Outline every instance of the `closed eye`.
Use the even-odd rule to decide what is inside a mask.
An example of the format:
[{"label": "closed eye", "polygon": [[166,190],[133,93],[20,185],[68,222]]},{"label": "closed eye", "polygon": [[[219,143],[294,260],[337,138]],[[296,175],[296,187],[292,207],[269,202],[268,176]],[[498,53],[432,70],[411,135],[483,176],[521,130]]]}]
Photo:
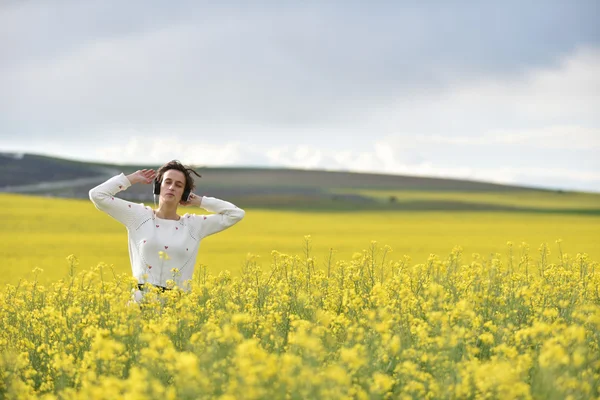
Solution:
[{"label": "closed eye", "polygon": [[[180,182],[178,181],[174,184],[176,184],[176,186],[181,188],[184,185]],[[171,184],[172,180],[170,179],[165,179],[165,184]]]}]

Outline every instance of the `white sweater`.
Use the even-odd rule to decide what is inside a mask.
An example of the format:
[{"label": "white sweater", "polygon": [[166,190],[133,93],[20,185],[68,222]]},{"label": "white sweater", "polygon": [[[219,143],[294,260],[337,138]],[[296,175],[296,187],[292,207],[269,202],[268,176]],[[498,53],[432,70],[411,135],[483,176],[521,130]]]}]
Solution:
[{"label": "white sweater", "polygon": [[[147,282],[165,287],[167,280],[172,279],[180,287],[186,289],[185,281],[191,280],[201,240],[205,237],[224,230],[240,221],[244,217],[245,211],[228,202],[207,196],[202,197],[201,207],[216,214],[207,215],[185,214],[178,220],[167,220],[156,217],[152,208],[115,197],[118,192],[126,189],[132,184],[124,174],[120,174],[90,190],[89,196],[94,205],[120,222],[127,228],[128,235],[129,253],[133,276],[142,284]],[[177,268],[179,272],[173,273],[172,268]]]}]

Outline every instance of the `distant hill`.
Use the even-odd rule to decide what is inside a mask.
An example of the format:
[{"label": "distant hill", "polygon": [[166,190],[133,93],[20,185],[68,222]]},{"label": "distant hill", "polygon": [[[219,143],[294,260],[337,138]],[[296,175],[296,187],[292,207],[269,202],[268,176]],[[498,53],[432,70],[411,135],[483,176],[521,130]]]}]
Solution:
[{"label": "distant hill", "polygon": [[[194,167],[203,177],[196,179],[196,193],[225,199],[249,207],[338,210],[371,209],[456,210],[513,210],[516,206],[504,204],[478,204],[453,200],[421,200],[406,202],[397,202],[395,198],[383,199],[363,194],[368,191],[387,191],[396,193],[406,191],[437,192],[494,193],[506,195],[519,192],[556,193],[552,191],[523,187],[464,180],[378,174],[273,168],[234,168]],[[155,168],[159,165],[120,165],[75,161],[33,154],[0,153],[0,192],[16,193],[73,198],[87,198],[89,189],[121,172],[127,174],[143,168]],[[152,202],[151,185],[135,185],[118,195],[133,201]]]},{"label": "distant hill", "polygon": [[109,174],[112,173],[112,170],[92,164],[50,157],[29,154],[9,153],[0,153],[0,188],[13,187],[36,184],[46,182],[59,181],[77,179]]}]

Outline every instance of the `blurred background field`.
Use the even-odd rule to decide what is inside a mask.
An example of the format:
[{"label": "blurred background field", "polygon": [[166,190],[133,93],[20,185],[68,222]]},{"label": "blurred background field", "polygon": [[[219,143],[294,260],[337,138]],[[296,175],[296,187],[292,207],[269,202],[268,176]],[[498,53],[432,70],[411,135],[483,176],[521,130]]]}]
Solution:
[{"label": "blurred background field", "polygon": [[[246,208],[246,217],[238,225],[202,241],[196,265],[204,264],[212,274],[224,270],[239,274],[249,253],[259,256],[258,263],[266,268],[270,265],[272,249],[289,254],[302,254],[305,235],[312,235],[312,253],[318,264],[325,265],[331,248],[335,249],[334,260],[349,260],[355,252],[368,248],[372,240],[392,247],[391,259],[402,259],[403,255],[409,255],[413,263],[425,262],[432,252],[444,259],[457,244],[463,248],[466,262],[474,252],[486,257],[496,252],[508,254],[507,241],[513,241],[517,256],[519,244],[526,241],[534,252],[541,243],[547,242],[553,252],[551,259],[559,254],[556,239],[562,239],[562,251],[568,253],[587,252],[594,261],[600,259],[600,216],[574,213],[568,210],[589,209],[595,195],[563,194],[568,201],[560,204],[552,194],[546,198],[538,193],[536,199],[532,194],[514,195],[515,199],[523,198],[521,205],[551,207],[555,212],[525,211],[481,211],[455,210],[442,211],[414,210],[364,210],[360,211],[288,210],[270,210],[263,208]],[[31,271],[36,267],[42,268],[41,281],[55,280],[66,276],[69,269],[66,257],[72,253],[80,259],[80,268],[86,269],[101,262],[114,266],[115,272],[130,272],[126,231],[118,222],[95,208],[89,200],[54,198],[13,194],[0,194],[0,233],[1,249],[0,283],[17,283],[21,277],[31,278]],[[412,193],[395,194],[418,201],[422,196],[438,199],[459,199],[465,203],[489,200],[490,195],[475,193]],[[181,209],[180,213],[207,213],[201,209]],[[557,212],[556,207],[567,203],[564,213]],[[503,197],[495,197],[500,205]]]},{"label": "blurred background field", "polygon": [[[463,180],[394,175],[308,170],[253,168],[222,168],[194,166],[203,176],[196,179],[196,193],[228,200],[247,211],[246,217],[238,225],[202,241],[196,266],[203,263],[213,274],[225,269],[238,275],[249,253],[258,256],[258,264],[268,269],[273,249],[288,254],[302,254],[305,235],[312,235],[312,255],[322,266],[334,248],[334,260],[348,260],[357,252],[368,248],[373,240],[392,247],[391,259],[401,259],[407,254],[413,263],[423,262],[433,253],[444,259],[457,244],[464,249],[465,263],[474,252],[486,257],[495,252],[507,254],[507,241],[513,242],[515,251],[522,242],[528,243],[533,251],[545,241],[557,255],[556,239],[561,239],[564,253],[587,252],[593,260],[600,260],[600,194],[533,188]],[[21,277],[30,277],[34,267],[45,269],[40,280],[54,280],[65,276],[70,268],[65,258],[72,253],[79,258],[81,270],[102,262],[113,266],[116,272],[130,272],[126,230],[118,222],[95,208],[88,197],[88,190],[114,175],[157,166],[149,165],[119,165],[82,162],[31,154],[0,153],[0,258],[0,283],[17,283]],[[139,184],[119,193],[119,197],[153,206],[150,185]],[[180,213],[207,213],[201,209],[179,209]]]},{"label": "blurred background field", "polygon": [[583,213],[600,215],[600,195],[595,193],[523,190],[516,191],[478,192],[445,191],[381,190],[340,190],[336,193],[345,194],[355,194],[386,202],[403,204],[407,206],[412,204],[415,208],[419,205],[432,205],[437,203],[440,207],[444,204],[449,207],[468,209],[476,209],[483,208],[513,211],[571,213],[579,214]]}]

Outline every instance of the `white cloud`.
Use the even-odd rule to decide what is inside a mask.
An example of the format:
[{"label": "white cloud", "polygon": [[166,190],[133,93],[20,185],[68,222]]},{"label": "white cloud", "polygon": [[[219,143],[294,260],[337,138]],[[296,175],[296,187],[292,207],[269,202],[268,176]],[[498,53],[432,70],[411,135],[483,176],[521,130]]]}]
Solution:
[{"label": "white cloud", "polygon": [[357,172],[397,174],[401,175],[463,179],[508,184],[554,188],[567,188],[581,190],[591,190],[600,191],[600,171],[583,171],[578,169],[566,167],[514,166],[494,166],[478,167],[466,165],[453,165],[446,162],[426,161],[419,161],[414,163],[406,162],[394,150],[394,145],[383,141],[375,143],[372,147],[357,151],[346,150],[323,152],[321,148],[305,145],[296,147],[292,146],[276,147],[265,150],[268,158],[268,165],[274,167],[283,167],[305,169],[343,170]]},{"label": "white cloud", "polygon": [[600,128],[590,128],[578,126],[557,125],[540,128],[522,129],[511,129],[492,130],[480,136],[465,136],[455,135],[451,136],[435,135],[415,135],[411,137],[401,137],[390,136],[389,140],[399,142],[405,147],[416,147],[430,145],[458,145],[468,147],[491,145],[522,146],[533,146],[541,148],[572,150],[581,150],[600,149]]},{"label": "white cloud", "polygon": [[[600,170],[593,170],[583,171],[579,169],[566,167],[514,166],[494,166],[478,167],[465,165],[459,166],[441,162],[430,161],[411,164],[404,163],[388,151],[380,151],[387,146],[383,143],[377,143],[371,152],[346,152],[343,156],[344,162],[340,169],[357,172],[367,172],[429,177],[450,178],[492,182],[502,184],[511,184],[552,188],[567,188],[579,190],[585,190],[600,191]],[[341,158],[335,154],[331,156],[336,161]]]},{"label": "white cloud", "polygon": [[600,127],[600,82],[600,48],[586,47],[565,55],[557,65],[530,69],[525,74],[506,77],[492,77],[473,79],[462,77],[438,92],[422,91],[400,94],[397,99],[380,107],[370,108],[360,123],[361,129],[393,136],[429,136],[449,138],[454,137],[457,142],[482,136],[493,136],[496,131],[555,129],[562,127],[569,129],[586,130],[594,135]]},{"label": "white cloud", "polygon": [[161,164],[169,160],[177,159],[184,163],[189,164],[212,166],[223,166],[236,164],[243,162],[242,151],[242,144],[238,142],[226,142],[222,144],[208,143],[203,143],[185,138],[175,137],[156,137],[150,138],[137,135],[129,135],[124,133],[124,136],[129,136],[129,140],[124,140],[122,144],[97,148],[96,157],[102,159],[121,164],[134,163],[148,163]]},{"label": "white cloud", "polygon": [[285,146],[268,148],[263,152],[266,154],[268,163],[271,166],[281,166],[290,168],[311,169],[322,168],[326,161],[322,149],[306,145],[302,145],[298,146]]},{"label": "white cloud", "polygon": [[589,128],[578,126],[565,126],[557,125],[544,128],[525,130],[501,130],[485,136],[490,139],[495,143],[512,145],[517,146],[522,145],[537,146],[542,148],[546,148],[570,150],[588,150],[595,149],[600,150],[600,128]]}]

